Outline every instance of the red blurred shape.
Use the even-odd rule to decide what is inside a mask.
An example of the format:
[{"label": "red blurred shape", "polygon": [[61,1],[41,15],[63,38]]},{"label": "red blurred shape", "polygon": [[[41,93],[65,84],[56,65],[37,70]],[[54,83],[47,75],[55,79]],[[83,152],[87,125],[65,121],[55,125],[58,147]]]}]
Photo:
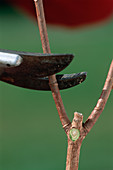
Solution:
[{"label": "red blurred shape", "polygon": [[[54,24],[56,24],[68,26],[78,26],[86,24],[90,24],[94,22],[97,22],[103,20],[107,18],[113,14],[113,0],[43,0],[46,18],[47,23]],[[33,0],[5,0],[9,3],[19,7],[20,8],[31,15],[36,17],[35,12],[35,10]]]}]

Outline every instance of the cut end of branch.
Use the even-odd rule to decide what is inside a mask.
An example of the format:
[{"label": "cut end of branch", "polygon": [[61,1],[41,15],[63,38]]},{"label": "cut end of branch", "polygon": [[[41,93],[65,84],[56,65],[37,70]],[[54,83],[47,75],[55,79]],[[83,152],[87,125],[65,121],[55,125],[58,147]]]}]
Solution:
[{"label": "cut end of branch", "polygon": [[83,114],[82,113],[74,112],[74,117],[80,121],[83,117]]},{"label": "cut end of branch", "polygon": [[82,126],[83,117],[82,113],[75,112],[74,114],[74,118],[72,122],[72,128],[80,129]]}]

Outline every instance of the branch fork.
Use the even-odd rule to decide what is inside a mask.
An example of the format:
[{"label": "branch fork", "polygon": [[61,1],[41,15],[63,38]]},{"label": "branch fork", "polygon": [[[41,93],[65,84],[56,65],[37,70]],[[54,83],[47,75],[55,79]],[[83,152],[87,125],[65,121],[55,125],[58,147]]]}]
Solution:
[{"label": "branch fork", "polygon": [[[66,170],[78,170],[79,158],[81,145],[83,140],[85,137],[90,131],[96,122],[103,110],[107,101],[111,91],[113,87],[113,59],[111,63],[111,64],[105,84],[100,97],[95,108],[94,109],[84,124],[83,123],[83,115],[80,113],[75,112],[74,114],[74,118],[72,122],[72,124],[70,121],[66,113],[63,103],[58,86],[58,84],[55,75],[50,76],[49,79],[49,83],[52,93],[56,106],[62,125],[67,135],[68,141],[67,157],[66,166]],[[46,53],[51,53],[49,43],[46,25],[44,13],[42,0],[34,0],[35,4],[38,22],[40,33],[42,44],[43,52]]]}]

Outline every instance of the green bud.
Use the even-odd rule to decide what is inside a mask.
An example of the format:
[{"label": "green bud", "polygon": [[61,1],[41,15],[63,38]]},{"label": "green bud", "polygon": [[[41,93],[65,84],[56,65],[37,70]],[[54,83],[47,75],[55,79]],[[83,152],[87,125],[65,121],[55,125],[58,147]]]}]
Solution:
[{"label": "green bud", "polygon": [[75,128],[72,128],[69,133],[70,139],[73,141],[75,141],[79,138],[80,134],[79,130]]}]

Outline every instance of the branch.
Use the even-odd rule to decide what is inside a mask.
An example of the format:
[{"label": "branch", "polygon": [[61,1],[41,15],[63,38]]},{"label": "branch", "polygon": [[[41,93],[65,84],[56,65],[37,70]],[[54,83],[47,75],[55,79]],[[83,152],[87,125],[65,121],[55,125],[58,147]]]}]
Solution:
[{"label": "branch", "polygon": [[80,151],[81,146],[83,138],[82,135],[82,129],[83,129],[82,127],[83,115],[80,113],[75,112],[74,114],[74,118],[72,122],[71,126],[68,132],[68,142],[67,157],[66,166],[66,170],[78,170],[79,159]]},{"label": "branch", "polygon": [[[85,137],[89,132],[92,128],[96,122],[98,118],[102,112],[108,99],[108,98],[113,87],[113,59],[111,63],[111,64],[105,84],[100,97],[98,101],[96,106],[89,117],[88,118],[83,127],[82,124],[83,118],[82,114],[77,113],[77,111],[74,115],[74,118],[72,122],[71,127],[69,127],[67,132],[68,140],[67,160],[66,165],[66,170],[78,170],[79,158],[80,150],[82,142]],[[79,129],[80,135],[80,137],[77,133]]]},{"label": "branch", "polygon": [[[49,83],[52,93],[56,106],[60,119],[61,122],[65,131],[66,131],[66,129],[70,123],[70,122],[67,116],[63,103],[60,93],[58,86],[57,79],[56,81],[56,76],[54,75],[50,76],[49,77]],[[39,28],[42,45],[43,51],[45,53],[51,53],[50,48],[48,37],[46,25],[43,6],[42,0],[34,0],[35,4],[37,17]]]},{"label": "branch", "polygon": [[104,109],[105,105],[107,101],[111,91],[113,87],[113,60],[112,60],[109,71],[107,77],[106,82],[105,80],[105,84],[100,97],[98,101],[96,106],[89,117],[88,118],[84,125],[85,130],[86,128],[86,134],[84,135],[87,135],[94,125],[102,112]]}]

